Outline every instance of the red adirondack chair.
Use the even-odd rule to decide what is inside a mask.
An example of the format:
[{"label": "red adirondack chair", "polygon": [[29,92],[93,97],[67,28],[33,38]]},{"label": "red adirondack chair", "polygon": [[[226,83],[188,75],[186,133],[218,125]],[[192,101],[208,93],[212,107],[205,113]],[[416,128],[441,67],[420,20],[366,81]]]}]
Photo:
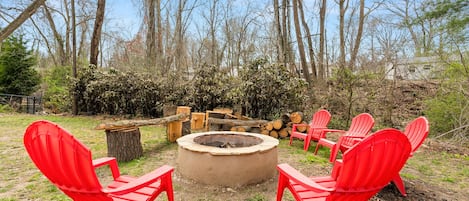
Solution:
[{"label": "red adirondack chair", "polygon": [[321,138],[318,142],[316,146],[314,154],[317,154],[319,147],[324,146],[331,148],[330,157],[330,162],[334,161],[339,151],[339,150],[343,153],[359,141],[366,137],[369,133],[374,125],[374,118],[370,114],[366,113],[361,113],[353,118],[350,127],[347,131],[332,129],[325,129],[326,132],[340,132],[344,133],[339,139],[337,143],[332,141],[325,138]]},{"label": "red adirondack chair", "polygon": [[[327,129],[327,126],[331,118],[331,114],[326,110],[319,110],[313,115],[312,120],[310,124],[293,124],[292,126],[292,130],[290,134],[290,140],[289,145],[291,145],[294,137],[295,138],[304,139],[304,149],[306,152],[309,148],[309,147],[311,140],[316,141],[317,141],[321,138],[325,138],[326,132],[324,132],[324,129]],[[304,133],[297,131],[297,126],[309,126],[308,132]]]},{"label": "red adirondack chair", "polygon": [[[428,135],[429,131],[429,125],[428,120],[424,117],[422,116],[415,119],[407,125],[403,133],[406,135],[409,140],[411,144],[411,149],[410,158],[417,149],[421,146]],[[406,192],[405,189],[404,184],[400,175],[398,174],[393,180],[393,182],[403,196],[406,196]]]},{"label": "red adirondack chair", "polygon": [[406,136],[396,129],[383,129],[371,135],[355,145],[344,153],[343,158],[335,161],[332,172],[330,176],[314,177],[308,177],[304,175],[297,170],[287,164],[281,164],[277,166],[279,173],[277,195],[277,201],[281,201],[285,188],[290,190],[297,201],[304,200],[313,201],[336,200],[351,200],[355,201],[368,200],[377,193],[392,180],[395,175],[400,171],[409,157],[411,149],[410,144]]},{"label": "red adirondack chair", "polygon": [[[56,124],[48,121],[41,120],[32,123],[26,130],[24,137],[24,145],[30,157],[39,170],[56,186],[68,196],[77,201],[138,201],[147,201],[154,200],[161,192],[165,191],[169,201],[173,201],[174,199],[171,175],[173,171],[173,167],[165,165],[141,177],[137,178],[129,176],[121,175],[115,158],[108,157],[92,160],[92,155],[90,150],[86,146],[76,139],[68,132]],[[99,181],[94,169],[105,165],[109,165],[114,181],[110,183],[107,187],[103,188]]]}]

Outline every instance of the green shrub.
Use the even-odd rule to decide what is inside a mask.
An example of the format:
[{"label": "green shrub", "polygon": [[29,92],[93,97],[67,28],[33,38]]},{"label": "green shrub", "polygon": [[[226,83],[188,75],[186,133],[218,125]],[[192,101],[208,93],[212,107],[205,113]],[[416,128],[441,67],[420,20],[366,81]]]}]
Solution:
[{"label": "green shrub", "polygon": [[36,90],[40,82],[40,77],[37,71],[33,67],[36,63],[36,58],[31,50],[27,50],[26,45],[26,41],[24,41],[22,36],[18,37],[12,36],[3,41],[0,52],[0,93],[16,94],[23,95],[29,95]]},{"label": "green shrub", "polygon": [[69,112],[71,107],[71,102],[72,102],[69,91],[69,87],[71,68],[68,66],[57,66],[59,67],[54,67],[47,71],[44,77],[44,83],[45,85],[43,101],[44,99],[44,108],[45,108],[54,113]]},{"label": "green shrub", "polygon": [[425,101],[426,108],[425,113],[428,117],[431,123],[431,127],[430,131],[432,135],[448,132],[453,130],[453,132],[448,133],[447,137],[452,138],[457,140],[462,139],[467,139],[467,133],[469,133],[469,128],[464,125],[469,125],[469,94],[466,92],[469,87],[469,67],[466,67],[461,64],[453,63],[446,70],[442,75],[442,83],[436,95]]}]

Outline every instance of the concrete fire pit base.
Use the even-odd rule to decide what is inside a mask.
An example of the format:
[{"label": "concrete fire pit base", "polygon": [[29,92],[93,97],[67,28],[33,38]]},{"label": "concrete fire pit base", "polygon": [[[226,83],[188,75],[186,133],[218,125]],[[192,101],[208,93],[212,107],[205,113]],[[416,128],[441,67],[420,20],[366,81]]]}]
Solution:
[{"label": "concrete fire pit base", "polygon": [[[179,146],[177,160],[178,165],[177,169],[183,176],[204,184],[233,187],[237,187],[249,184],[259,183],[274,177],[276,173],[278,140],[269,136],[259,134],[227,131],[215,131],[192,134],[181,137],[177,141]],[[193,140],[199,137],[206,137],[206,135],[217,135],[217,137],[225,135],[229,138],[233,138],[235,135],[239,135],[243,138],[255,138],[258,144],[244,147],[229,147],[224,148],[202,145]],[[233,143],[229,142],[227,144],[235,144],[240,142]]]}]

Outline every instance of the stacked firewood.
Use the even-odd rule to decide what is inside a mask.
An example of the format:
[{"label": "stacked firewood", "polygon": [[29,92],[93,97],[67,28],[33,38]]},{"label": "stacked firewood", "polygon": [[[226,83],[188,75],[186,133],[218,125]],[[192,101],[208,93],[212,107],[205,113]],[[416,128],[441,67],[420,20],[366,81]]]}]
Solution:
[{"label": "stacked firewood", "polygon": [[[247,132],[258,133],[270,136],[276,138],[285,138],[289,137],[293,124],[308,124],[305,120],[304,116],[302,112],[294,112],[292,113],[286,113],[280,116],[280,118],[271,121],[265,120],[257,120],[234,118],[233,115],[225,113],[220,117],[210,116],[208,120],[208,130],[226,130],[242,132]],[[297,131],[303,132],[307,132],[309,126],[298,126]]]},{"label": "stacked firewood", "polygon": [[[263,134],[268,135],[275,138],[285,138],[289,137],[293,124],[307,124],[304,119],[304,116],[302,112],[294,112],[290,114],[288,113],[283,114],[279,119],[277,119],[273,120],[261,125],[260,129],[260,133]],[[296,129],[301,132],[307,132],[308,126],[300,126]]]}]

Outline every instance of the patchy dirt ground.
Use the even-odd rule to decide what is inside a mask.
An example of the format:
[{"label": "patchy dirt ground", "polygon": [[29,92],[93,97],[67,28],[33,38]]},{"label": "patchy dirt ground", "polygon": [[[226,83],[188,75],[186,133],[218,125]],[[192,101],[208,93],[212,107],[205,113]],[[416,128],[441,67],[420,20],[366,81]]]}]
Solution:
[{"label": "patchy dirt ground", "polygon": [[[396,187],[391,184],[387,186],[371,200],[377,201],[414,200],[429,201],[469,200],[469,178],[467,166],[469,165],[469,159],[467,150],[465,149],[454,147],[449,148],[447,144],[443,145],[434,142],[425,144],[412,160],[401,172],[405,183],[407,193],[407,197],[401,196]],[[235,200],[244,201],[267,200],[275,200],[277,183],[276,177],[262,183],[246,186],[239,188],[228,188],[199,184],[195,182],[184,178],[176,171],[174,177],[175,192],[177,200],[205,201],[212,200]],[[279,163],[288,163],[299,170],[306,175],[317,176],[326,175],[330,174],[331,166],[327,161],[327,151],[322,149],[318,156],[313,156],[312,152],[314,144],[307,154],[302,151],[302,142],[298,141],[294,142],[293,146],[288,146],[288,140],[281,140],[279,148]],[[176,157],[175,149],[169,149],[163,156]],[[440,152],[450,149],[455,153],[440,158]],[[283,200],[294,200],[290,193],[286,189]],[[436,166],[425,168],[426,164],[417,160],[431,161]],[[433,168],[439,169],[441,175],[432,175],[438,171],[430,170]],[[462,168],[460,172],[447,168]],[[452,159],[444,160],[447,157],[453,157]],[[437,167],[438,164],[443,164],[443,167]],[[177,164],[173,163],[173,164],[177,169]],[[449,179],[454,177],[455,180]],[[459,159],[453,160],[458,157]]]}]

